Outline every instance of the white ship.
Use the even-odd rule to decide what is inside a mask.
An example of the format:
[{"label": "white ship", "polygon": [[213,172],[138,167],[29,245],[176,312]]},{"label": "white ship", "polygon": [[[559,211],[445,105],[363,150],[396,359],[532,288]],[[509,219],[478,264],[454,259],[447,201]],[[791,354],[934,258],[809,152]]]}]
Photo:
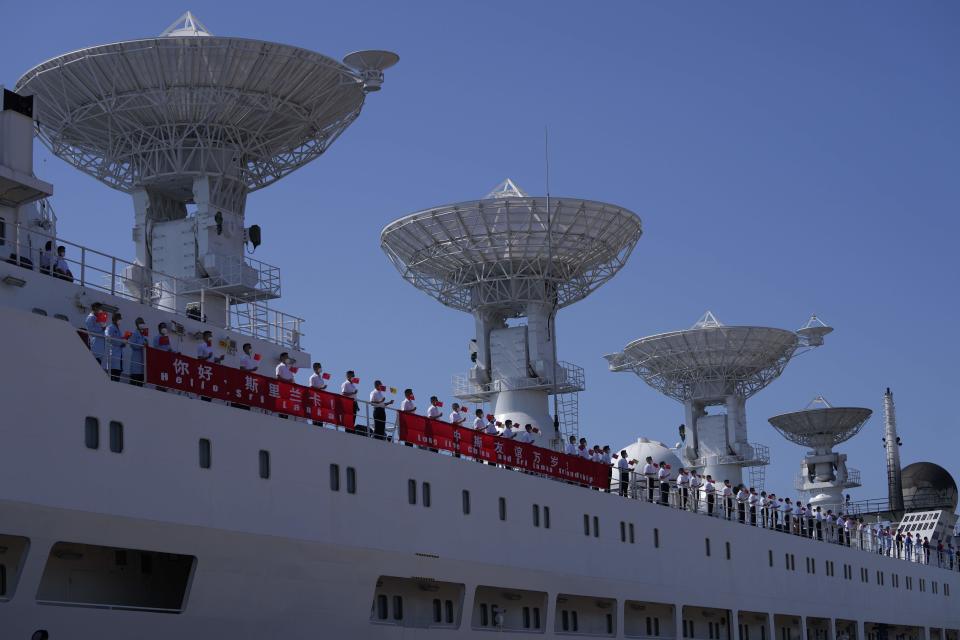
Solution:
[{"label": "white ship", "polygon": [[[476,319],[475,364],[454,389],[469,410],[465,430],[385,409],[384,425],[367,401],[353,417],[350,400],[273,379],[282,352],[303,369],[313,361],[301,344],[301,320],[269,306],[280,294],[280,270],[244,255],[245,245],[259,243],[259,228],[244,226],[245,197],[315,158],[352,122],[398,56],[384,51],[355,52],[342,61],[286,45],[214,35],[188,13],[159,37],[93,47],[56,57],[28,71],[5,96],[0,121],[0,318],[3,361],[0,434],[0,637],[5,639],[168,638],[406,638],[567,636],[715,640],[959,640],[960,564],[954,556],[957,489],[949,473],[927,462],[900,468],[892,393],[884,396],[890,495],[882,504],[844,504],[843,491],[859,481],[833,447],[858,431],[871,411],[825,404],[770,419],[779,432],[808,448],[797,486],[813,505],[865,519],[841,545],[830,522],[810,535],[810,517],[771,528],[717,499],[710,518],[705,496],[683,498],[675,483],[679,466],[760,485],[766,450],[747,439],[745,400],[778,376],[796,352],[821,345],[829,328],[815,319],[797,331],[723,325],[710,313],[691,329],[639,339],[609,358],[612,370],[632,371],[685,406],[686,437],[678,448],[638,439],[627,456],[671,463],[665,495],[637,470],[624,475],[562,449],[575,427],[576,393],[583,389],[582,369],[559,361],[552,327],[557,312],[615,275],[642,234],[639,217],[622,207],[584,199],[530,197],[509,180],[486,198],[422,211],[385,227],[383,249],[408,281]],[[136,256],[130,260],[59,237],[49,201],[54,187],[33,174],[34,134],[61,158],[133,198]],[[473,410],[537,427],[528,444],[472,430]],[[932,540],[932,552],[878,549],[877,523]],[[111,340],[86,332],[94,305],[123,316]],[[196,360],[203,331],[212,331],[214,362]],[[149,347],[138,347],[134,319],[148,326]],[[154,349],[160,323],[169,329]]]}]

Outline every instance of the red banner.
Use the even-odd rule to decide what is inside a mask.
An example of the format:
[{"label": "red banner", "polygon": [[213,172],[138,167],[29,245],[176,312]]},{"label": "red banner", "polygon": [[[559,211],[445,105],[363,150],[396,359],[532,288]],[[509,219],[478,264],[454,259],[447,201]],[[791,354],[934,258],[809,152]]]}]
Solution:
[{"label": "red banner", "polygon": [[180,354],[150,348],[146,360],[146,382],[156,385],[284,414],[342,426],[352,430],[355,424],[354,403],[352,399],[337,394],[321,391],[221,365],[203,361]]},{"label": "red banner", "polygon": [[457,427],[448,423],[401,411],[398,421],[400,439],[419,446],[450,451],[466,456],[601,489],[608,489],[610,482],[610,466],[506,438],[490,435],[467,427]]},{"label": "red banner", "polygon": [[[354,400],[341,395],[314,389],[167,351],[148,348],[146,363],[146,383],[283,414],[300,417],[353,429],[355,425]],[[610,466],[523,443],[401,411],[398,418],[399,439],[416,445],[458,453],[462,455],[602,489],[610,488]]]}]

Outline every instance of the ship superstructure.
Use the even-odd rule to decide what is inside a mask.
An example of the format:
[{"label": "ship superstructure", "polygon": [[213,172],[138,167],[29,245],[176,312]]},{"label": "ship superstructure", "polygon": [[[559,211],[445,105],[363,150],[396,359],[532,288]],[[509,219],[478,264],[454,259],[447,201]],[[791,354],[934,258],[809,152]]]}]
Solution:
[{"label": "ship superstructure", "polygon": [[[190,14],[159,37],[82,50],[37,67],[20,81],[21,93],[6,92],[0,118],[0,324],[3,347],[0,442],[0,630],[2,638],[405,638],[570,636],[721,640],[959,639],[960,561],[885,552],[869,527],[842,539],[834,527],[755,526],[724,507],[708,518],[702,501],[685,501],[672,483],[650,500],[634,471],[612,488],[609,467],[557,451],[551,442],[523,443],[463,432],[445,422],[386,410],[389,438],[371,437],[372,405],[279,379],[272,372],[283,351],[309,363],[299,323],[269,312],[238,313],[238,306],[265,304],[272,275],[240,268],[232,279],[218,265],[247,263],[241,248],[256,235],[243,221],[243,196],[319,154],[358,112],[365,91],[378,90],[395,55],[379,51],[348,55],[345,66],[301,49],[215,36]],[[555,364],[551,314],[615,274],[640,235],[639,219],[624,209],[585,200],[540,201],[506,185],[488,201],[473,201],[460,219],[455,206],[394,224],[431,223],[430,244],[396,256],[395,265],[419,264],[407,279],[430,277],[443,292],[454,271],[498,267],[503,278],[462,274],[472,286],[452,290],[496,303],[498,316],[476,322],[488,344],[480,349],[474,385],[491,385],[493,368],[519,354],[494,333],[511,317],[529,318],[523,357],[539,381],[528,401],[497,387],[493,411],[546,420],[548,395],[566,389]],[[32,174],[34,120],[51,149],[105,181],[135,193],[137,259],[129,261],[58,237],[47,201],[54,188]],[[304,130],[311,141],[285,155],[269,145],[242,147],[239,133],[218,121],[226,94],[247,100],[256,65],[263,80],[284,76],[268,64],[275,54],[320,84],[329,73],[330,91],[347,103],[324,138],[312,124]],[[83,139],[83,117],[96,132],[120,116],[100,110],[127,103],[131,117],[167,118],[171,91],[183,106],[206,94],[209,122],[193,107],[182,131],[164,121],[120,126],[166,133],[156,153],[132,149],[130,139],[109,148]],[[165,348],[143,348],[144,384],[135,384],[128,336],[97,343],[84,322],[94,305],[171,329]],[[915,502],[930,496],[956,504],[956,486],[925,466],[903,469],[902,488]],[[197,240],[184,261],[158,242],[165,229]],[[793,332],[766,331],[778,344],[776,375],[801,341]],[[266,91],[246,107],[252,118],[265,100],[275,112],[299,108],[292,87],[277,104]],[[219,363],[196,359],[204,330],[213,332]],[[668,458],[669,448],[642,438],[629,451]],[[175,83],[160,72],[173,59],[192,62]],[[251,343],[259,369],[240,372],[242,343]],[[70,375],[70,384],[48,385],[52,363]],[[89,84],[88,103],[55,94]],[[470,244],[499,230],[506,239],[486,249]],[[123,353],[115,380],[94,356],[110,362]],[[931,522],[918,512],[902,514],[904,526]],[[724,403],[742,416],[744,393]],[[485,306],[465,301],[457,306],[480,316]],[[241,70],[246,81],[235,86],[220,82]],[[710,403],[734,392],[717,386]],[[258,164],[279,154],[291,164]],[[612,235],[581,227],[599,221]],[[696,347],[683,351],[681,365],[696,357]],[[595,247],[592,259],[570,248]],[[524,377],[515,366],[501,380]],[[719,336],[722,325],[697,328]],[[143,63],[112,68],[122,58]],[[414,427],[430,442],[410,439]],[[772,366],[764,347],[761,371]],[[164,106],[145,109],[151,95]],[[823,339],[820,327],[803,340]]]}]

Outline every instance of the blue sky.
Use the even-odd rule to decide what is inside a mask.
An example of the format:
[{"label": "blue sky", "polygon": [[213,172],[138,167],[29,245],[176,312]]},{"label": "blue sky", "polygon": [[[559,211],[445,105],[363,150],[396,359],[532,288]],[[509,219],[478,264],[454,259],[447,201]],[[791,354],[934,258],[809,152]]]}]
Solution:
[{"label": "blue sky", "polygon": [[[561,312],[558,323],[560,357],[586,368],[588,391],[581,395],[581,431],[594,442],[622,446],[641,434],[674,443],[683,408],[629,375],[609,373],[601,356],[640,336],[688,327],[709,307],[725,323],[798,328],[813,311],[836,328],[824,348],[799,357],[776,382],[748,402],[750,440],[770,444],[774,460],[766,483],[780,493],[791,487],[803,450],[775,434],[765,418],[802,407],[819,392],[836,405],[868,406],[877,412],[859,436],[842,447],[866,481],[854,498],[884,497],[881,397],[887,385],[895,391],[905,461],[932,460],[959,474],[960,420],[947,401],[956,394],[960,349],[950,337],[960,322],[958,235],[960,120],[960,5],[949,2],[605,2],[448,2],[224,3],[8,3],[0,64],[0,82],[11,87],[25,70],[58,53],[101,43],[157,34],[188,8],[215,33],[277,41],[310,48],[336,58],[359,48],[388,48],[402,56],[381,93],[370,97],[362,116],[323,157],[248,199],[248,222],[262,225],[265,240],[256,257],[282,267],[285,296],[277,307],[308,319],[306,346],[331,371],[355,368],[361,377],[449,397],[451,375],[468,367],[465,346],[474,328],[468,315],[444,308],[402,281],[379,249],[379,230],[389,221],[422,208],[481,196],[508,175],[531,193],[543,192],[543,128],[550,126],[552,194],[598,199],[625,206],[642,216],[645,232],[625,270],[590,297]],[[133,256],[131,199],[77,172],[44,150],[37,152],[37,174],[54,183],[62,237],[126,257]]]}]

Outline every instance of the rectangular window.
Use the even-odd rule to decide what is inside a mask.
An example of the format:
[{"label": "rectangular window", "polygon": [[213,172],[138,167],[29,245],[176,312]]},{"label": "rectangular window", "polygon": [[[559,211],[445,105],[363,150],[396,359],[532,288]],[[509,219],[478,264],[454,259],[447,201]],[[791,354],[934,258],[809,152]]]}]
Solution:
[{"label": "rectangular window", "polygon": [[786,570],[790,570],[790,555],[789,553],[785,553],[785,566]]},{"label": "rectangular window", "polygon": [[526,606],[522,608],[522,614],[523,628],[527,629],[531,628],[531,612],[529,607]]},{"label": "rectangular window", "polygon": [[533,619],[534,617],[533,624],[534,622],[533,628],[538,629],[541,629],[540,607],[533,607]]},{"label": "rectangular window", "polygon": [[340,470],[338,464],[330,464],[329,469],[329,473],[330,489],[333,491],[340,491]]},{"label": "rectangular window", "polygon": [[709,538],[705,538],[705,552],[708,557],[711,555],[710,541]]},{"label": "rectangular window", "polygon": [[424,507],[431,507],[431,488],[429,482],[422,482],[422,503]]},{"label": "rectangular window", "polygon": [[383,594],[379,594],[377,597],[377,618],[380,620],[386,620],[388,617],[388,601],[387,596]]},{"label": "rectangular window", "polygon": [[609,613],[606,616],[606,627],[608,635],[612,635],[614,632],[613,619],[613,615]]},{"label": "rectangular window", "polygon": [[599,537],[599,519],[596,515],[593,518],[593,529],[594,537]]},{"label": "rectangular window", "polygon": [[[547,506],[543,506],[543,518],[544,528],[549,529],[550,527],[550,508]],[[538,613],[539,609],[534,608]]]},{"label": "rectangular window", "polygon": [[731,546],[730,542],[726,542],[725,545],[726,559],[730,560],[731,558]]},{"label": "rectangular window", "polygon": [[0,564],[0,598],[6,598],[7,592],[7,582],[6,567],[4,564]]},{"label": "rectangular window", "polygon": [[620,532],[621,542],[626,542],[626,524],[624,521],[620,521]]},{"label": "rectangular window", "polygon": [[408,479],[408,503],[412,505],[417,505],[417,490],[416,481],[412,479]]},{"label": "rectangular window", "polygon": [[123,423],[116,421],[109,421],[110,447],[111,452],[120,453],[123,451]]},{"label": "rectangular window", "polygon": [[570,631],[569,614],[568,610],[563,610],[561,614],[561,627],[563,631]]},{"label": "rectangular window", "polygon": [[768,550],[768,558],[769,566],[772,567],[774,566],[773,556],[773,552],[772,550]]},{"label": "rectangular window", "polygon": [[480,603],[480,626],[489,626],[488,606],[484,603]]},{"label": "rectangular window", "polygon": [[635,542],[635,528],[633,523],[629,523],[628,528],[629,536],[629,542],[632,544],[636,543]]},{"label": "rectangular window", "polygon": [[433,617],[435,623],[442,623],[442,603],[440,599],[435,598],[433,601]]},{"label": "rectangular window", "polygon": [[403,620],[403,600],[402,596],[396,595],[393,598],[393,618],[396,620]]},{"label": "rectangular window", "polygon": [[[533,504],[532,509],[533,526],[538,527],[540,526],[540,512],[538,504]],[[529,614],[529,610],[527,613]]]},{"label": "rectangular window", "polygon": [[499,518],[501,521],[505,521],[507,516],[506,505],[506,498],[500,497],[498,501],[499,513]]},{"label": "rectangular window", "polygon": [[445,620],[447,624],[454,624],[454,606],[453,601],[448,599],[449,600],[445,600]]},{"label": "rectangular window", "polygon": [[357,490],[356,472],[355,468],[348,466],[346,470],[346,476],[347,492],[350,494],[356,494]]},{"label": "rectangular window", "polygon": [[270,453],[266,450],[259,450],[259,474],[261,479],[268,479],[270,476]]},{"label": "rectangular window", "polygon": [[658,528],[654,528],[653,533],[653,538],[654,546],[655,548],[659,548],[659,530]]},{"label": "rectangular window", "polygon": [[470,515],[470,494],[469,490],[462,490],[462,510],[465,515]]},{"label": "rectangular window", "polygon": [[99,422],[98,418],[89,416],[85,418],[85,428],[84,432],[85,436],[85,446],[90,449],[98,449],[99,445]]},{"label": "rectangular window", "polygon": [[584,535],[589,537],[590,533],[590,522],[588,514],[584,514],[583,519],[584,531]]},{"label": "rectangular window", "polygon": [[201,438],[198,443],[199,463],[200,468],[205,469],[211,469],[212,459],[211,443],[209,439],[205,438]]}]

